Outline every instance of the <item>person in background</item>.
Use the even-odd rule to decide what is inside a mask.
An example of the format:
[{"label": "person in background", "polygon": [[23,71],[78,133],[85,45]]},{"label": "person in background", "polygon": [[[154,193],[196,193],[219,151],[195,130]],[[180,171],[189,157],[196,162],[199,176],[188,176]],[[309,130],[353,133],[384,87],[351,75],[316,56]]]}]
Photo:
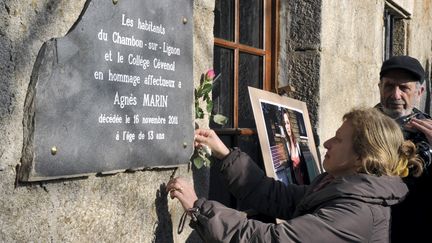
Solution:
[{"label": "person in background", "polygon": [[246,214],[226,207],[219,203],[202,198],[198,199],[192,185],[182,178],[174,178],[169,181],[166,188],[172,198],[177,198],[191,219],[191,225],[206,242],[372,242],[389,242],[390,206],[400,202],[408,191],[400,176],[407,176],[409,167],[421,173],[421,162],[416,156],[414,143],[404,140],[401,130],[394,121],[373,108],[367,109],[356,109],[344,115],[342,125],[336,132],[335,136],[323,143],[327,151],[323,163],[326,172],[316,177],[310,185],[288,185],[269,177],[244,153],[238,149],[230,150],[222,142],[213,130],[199,129],[194,133],[196,146],[208,146],[215,157],[221,160],[221,172],[230,192],[259,212],[285,221],[278,224],[269,224],[246,218]]},{"label": "person in background", "polygon": [[283,109],[282,112],[283,125],[283,129],[285,134],[286,143],[286,147],[288,152],[288,163],[292,169],[291,172],[291,177],[294,183],[299,185],[308,184],[310,183],[306,165],[303,157],[298,143],[295,135],[291,125],[289,114],[287,109]]},{"label": "person in background", "polygon": [[382,63],[380,74],[379,90],[380,92],[380,103],[376,106],[381,112],[394,119],[399,125],[404,135],[404,138],[411,141],[416,144],[418,153],[424,162],[424,171],[421,177],[415,177],[410,175],[403,180],[408,184],[409,191],[406,200],[392,208],[392,215],[391,236],[392,242],[431,242],[429,230],[432,223],[432,201],[429,194],[432,190],[431,170],[432,156],[432,122],[431,117],[427,114],[422,112],[414,107],[419,101],[425,90],[423,85],[425,73],[423,67],[417,59],[409,56],[394,56]]}]

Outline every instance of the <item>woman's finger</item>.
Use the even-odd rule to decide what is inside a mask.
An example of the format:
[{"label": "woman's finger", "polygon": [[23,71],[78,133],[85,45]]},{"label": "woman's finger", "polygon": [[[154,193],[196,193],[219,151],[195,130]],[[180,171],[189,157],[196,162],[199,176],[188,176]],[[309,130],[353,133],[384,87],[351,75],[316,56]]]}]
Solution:
[{"label": "woman's finger", "polygon": [[177,189],[171,189],[169,192],[171,199],[178,198],[180,200],[179,196],[180,198],[182,195],[183,189],[181,188]]},{"label": "woman's finger", "polygon": [[170,180],[167,185],[167,189],[166,189],[169,193],[171,199],[177,198],[185,209],[187,209],[193,207],[193,203],[197,200],[197,197],[194,189],[192,185],[186,180],[183,178],[179,177]]},{"label": "woman's finger", "polygon": [[166,191],[170,192],[172,191],[176,191],[183,192],[184,188],[183,186],[185,183],[183,179],[179,178],[172,178],[168,183],[166,189]]}]

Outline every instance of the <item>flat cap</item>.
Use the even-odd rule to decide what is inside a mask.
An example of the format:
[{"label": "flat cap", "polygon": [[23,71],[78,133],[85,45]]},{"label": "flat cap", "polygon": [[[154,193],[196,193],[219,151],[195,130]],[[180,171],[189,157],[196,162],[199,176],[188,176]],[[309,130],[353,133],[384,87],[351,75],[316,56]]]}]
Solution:
[{"label": "flat cap", "polygon": [[418,60],[412,57],[408,56],[394,56],[383,62],[380,73],[380,78],[382,78],[388,71],[396,69],[400,69],[405,70],[412,74],[415,79],[415,81],[419,81],[420,83],[424,83],[424,78],[425,72],[422,66]]}]

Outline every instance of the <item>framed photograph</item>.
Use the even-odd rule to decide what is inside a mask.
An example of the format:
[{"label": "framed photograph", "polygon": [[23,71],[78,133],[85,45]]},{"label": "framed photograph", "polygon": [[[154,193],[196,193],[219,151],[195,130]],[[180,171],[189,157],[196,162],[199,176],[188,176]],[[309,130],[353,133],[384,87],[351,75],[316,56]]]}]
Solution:
[{"label": "framed photograph", "polygon": [[249,92],[258,134],[262,152],[265,169],[267,175],[281,181],[286,184],[299,184],[297,185],[309,184],[318,174],[322,172],[321,162],[319,161],[306,104],[304,102],[259,89],[249,87]]}]

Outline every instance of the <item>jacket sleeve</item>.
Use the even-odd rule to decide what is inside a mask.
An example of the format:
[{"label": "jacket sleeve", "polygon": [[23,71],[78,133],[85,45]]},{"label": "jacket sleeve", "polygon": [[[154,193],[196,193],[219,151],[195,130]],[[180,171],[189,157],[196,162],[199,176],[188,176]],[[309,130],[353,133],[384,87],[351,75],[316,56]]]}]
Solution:
[{"label": "jacket sleeve", "polygon": [[290,219],[294,212],[296,206],[304,195],[308,186],[288,185],[266,176],[264,172],[252,161],[248,155],[235,148],[224,160],[221,169],[222,174],[230,192],[238,199],[244,202],[248,206],[263,214],[282,219]]},{"label": "jacket sleeve", "polygon": [[[312,214],[307,214],[279,224],[267,224],[259,221],[248,219],[244,213],[233,209],[228,208],[217,202],[203,199],[198,199],[195,204],[198,209],[194,222],[191,221],[191,227],[195,229],[205,242],[330,242],[334,243],[339,242],[368,242],[374,226],[371,210],[363,203],[359,202],[335,204],[321,208]],[[383,236],[383,241],[388,241],[388,236]]]}]

